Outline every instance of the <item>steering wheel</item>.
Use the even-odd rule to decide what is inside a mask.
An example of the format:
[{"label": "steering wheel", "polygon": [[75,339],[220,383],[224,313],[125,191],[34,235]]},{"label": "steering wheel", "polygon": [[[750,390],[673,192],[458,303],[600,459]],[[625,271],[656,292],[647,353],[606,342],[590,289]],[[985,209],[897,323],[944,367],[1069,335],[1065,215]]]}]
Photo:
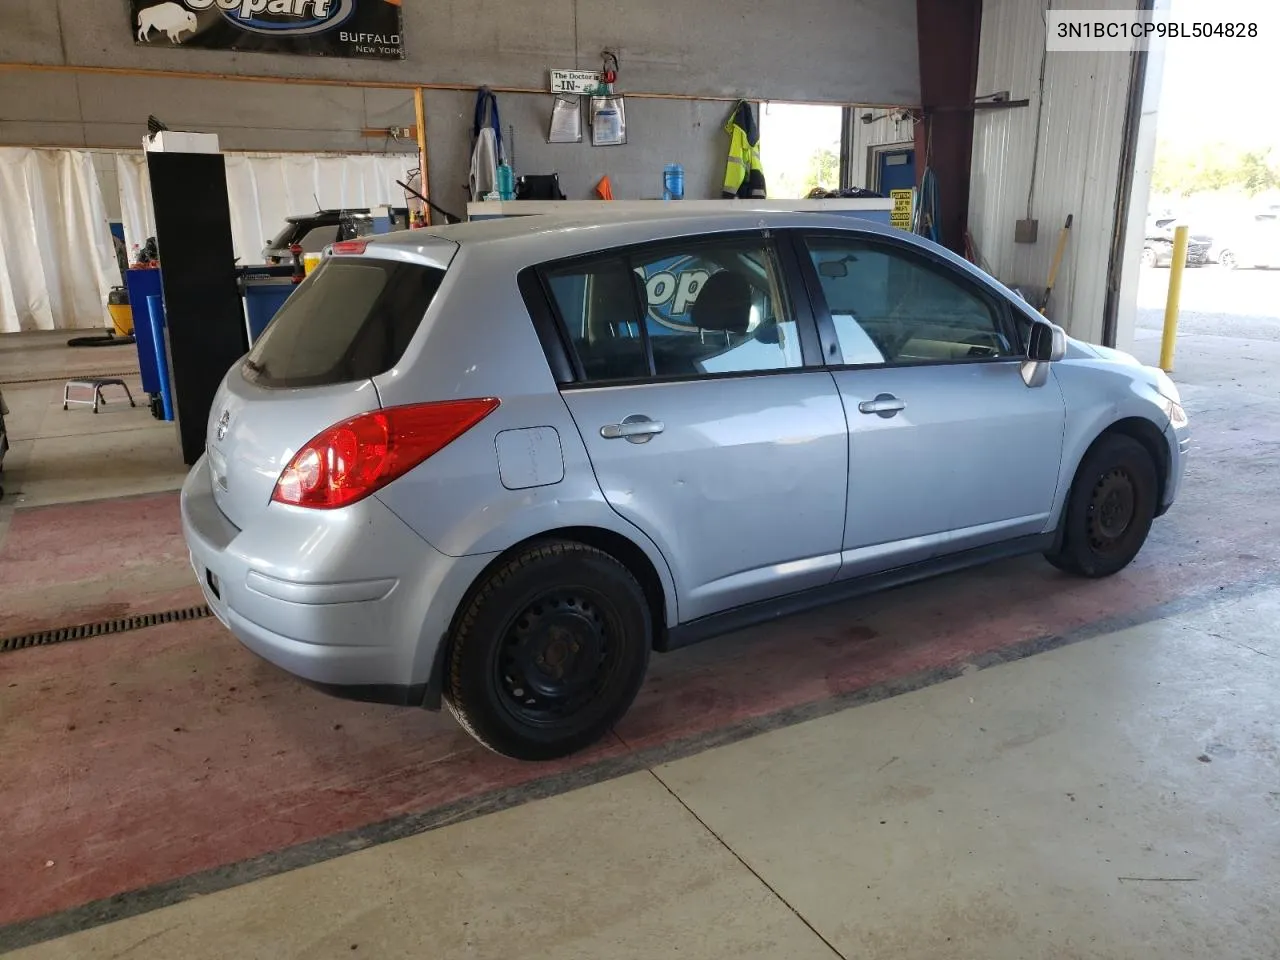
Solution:
[{"label": "steering wheel", "polygon": [[983,333],[972,335],[961,342],[965,345],[970,345],[970,349],[965,356],[972,358],[996,357],[1001,355],[1001,345],[996,334],[987,334]]},{"label": "steering wheel", "polygon": [[770,318],[759,324],[751,334],[752,338],[761,343],[775,345],[780,343],[780,333],[776,319]]}]

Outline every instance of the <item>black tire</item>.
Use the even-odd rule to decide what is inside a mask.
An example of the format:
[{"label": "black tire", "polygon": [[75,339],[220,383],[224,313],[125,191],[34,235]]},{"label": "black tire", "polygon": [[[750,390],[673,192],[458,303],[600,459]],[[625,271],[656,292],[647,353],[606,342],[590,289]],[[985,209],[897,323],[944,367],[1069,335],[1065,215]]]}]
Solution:
[{"label": "black tire", "polygon": [[1074,479],[1067,502],[1062,544],[1056,553],[1046,554],[1046,559],[1057,568],[1080,576],[1098,578],[1112,575],[1127,566],[1137,554],[1147,538],[1157,508],[1158,488],[1157,470],[1150,453],[1137,441],[1120,433],[1101,437],[1086,455]]},{"label": "black tire", "polygon": [[643,682],[652,641],[651,614],[643,591],[630,571],[609,554],[578,542],[550,541],[530,546],[491,571],[478,586],[456,624],[446,662],[445,701],[461,725],[481,743],[500,754],[523,760],[547,760],[571,754],[603,737],[629,708]]}]

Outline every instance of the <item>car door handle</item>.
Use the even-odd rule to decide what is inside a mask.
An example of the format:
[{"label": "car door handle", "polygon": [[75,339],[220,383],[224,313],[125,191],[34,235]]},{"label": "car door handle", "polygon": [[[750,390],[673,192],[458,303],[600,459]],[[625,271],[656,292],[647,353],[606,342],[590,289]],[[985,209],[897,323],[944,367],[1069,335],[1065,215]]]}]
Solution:
[{"label": "car door handle", "polygon": [[633,443],[643,443],[648,441],[655,435],[663,432],[666,426],[660,421],[655,421],[643,415],[633,415],[626,418],[620,423],[608,424],[601,427],[600,434],[604,439],[626,439]]},{"label": "car door handle", "polygon": [[872,400],[860,402],[857,407],[862,414],[876,414],[884,418],[888,418],[905,409],[906,405],[904,401],[890,394],[882,393]]}]

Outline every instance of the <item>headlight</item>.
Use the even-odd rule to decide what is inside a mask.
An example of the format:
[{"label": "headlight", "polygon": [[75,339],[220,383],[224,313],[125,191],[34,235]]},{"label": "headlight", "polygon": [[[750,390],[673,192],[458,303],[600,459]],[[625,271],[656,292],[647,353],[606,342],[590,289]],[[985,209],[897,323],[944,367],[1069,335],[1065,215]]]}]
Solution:
[{"label": "headlight", "polygon": [[1179,402],[1162,395],[1159,399],[1161,408],[1169,418],[1171,426],[1178,430],[1188,425],[1188,419],[1185,410]]},{"label": "headlight", "polygon": [[1176,429],[1185,428],[1188,424],[1188,419],[1185,411],[1180,402],[1180,393],[1176,385],[1164,371],[1155,368],[1155,387],[1162,401],[1161,406],[1169,417],[1172,426]]}]

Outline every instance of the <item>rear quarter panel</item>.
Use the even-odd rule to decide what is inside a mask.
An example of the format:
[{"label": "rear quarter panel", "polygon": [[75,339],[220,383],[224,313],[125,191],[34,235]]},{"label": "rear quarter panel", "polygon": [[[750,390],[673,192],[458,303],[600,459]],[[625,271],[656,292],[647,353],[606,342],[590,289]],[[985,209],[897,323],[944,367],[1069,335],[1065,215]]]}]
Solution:
[{"label": "rear quarter panel", "polygon": [[[509,261],[498,245],[462,246],[412,343],[397,366],[375,379],[384,406],[495,396],[502,404],[480,424],[376,495],[439,552],[455,557],[502,551],[533,536],[568,527],[595,527],[622,535],[645,552],[662,582],[669,627],[677,622],[676,595],[669,567],[656,545],[611,508],[601,492],[581,437],[552,376],[515,279],[522,264]],[[564,464],[563,478],[558,483],[512,490],[502,485],[495,439],[504,430],[549,426],[558,436]]]}]

